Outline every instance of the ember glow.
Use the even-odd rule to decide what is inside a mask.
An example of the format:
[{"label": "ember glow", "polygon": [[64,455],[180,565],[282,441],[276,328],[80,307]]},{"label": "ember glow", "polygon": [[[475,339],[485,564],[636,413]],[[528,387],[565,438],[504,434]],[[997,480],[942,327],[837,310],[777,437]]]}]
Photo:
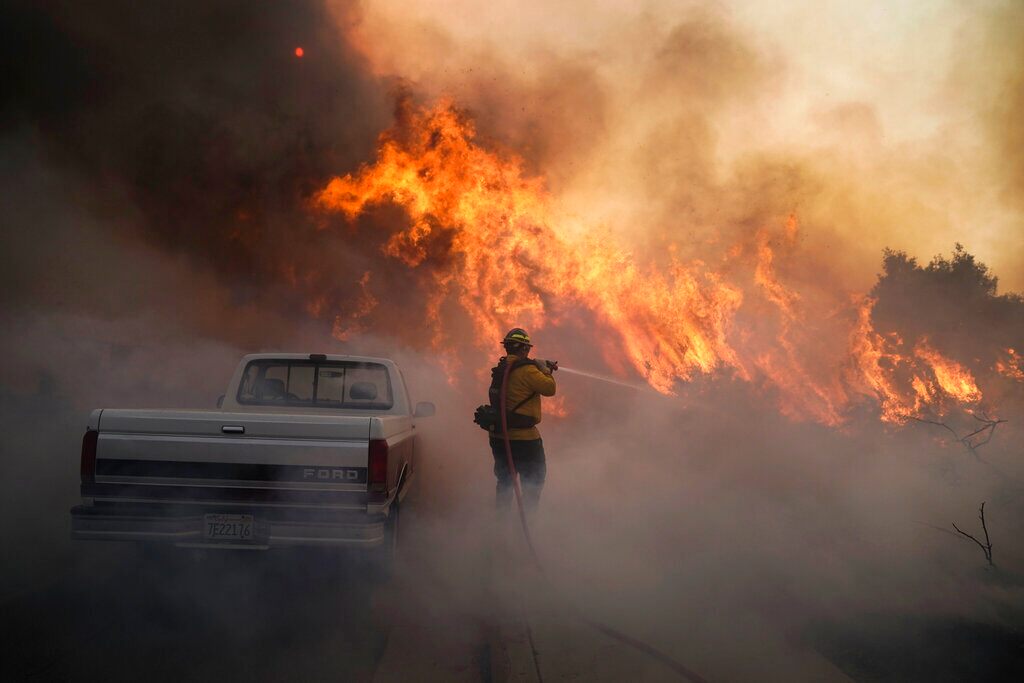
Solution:
[{"label": "ember glow", "polygon": [[[699,375],[743,380],[775,396],[782,413],[835,426],[844,422],[851,408],[867,399],[876,403],[882,420],[898,424],[922,414],[942,415],[953,406],[971,407],[984,400],[974,375],[964,365],[942,354],[925,336],[907,345],[896,333],[875,331],[872,315],[873,299],[834,293],[826,302],[831,316],[780,278],[775,264],[780,250],[798,250],[799,216],[785,216],[755,232],[751,242],[732,245],[718,264],[676,257],[677,245],[668,242],[660,260],[633,250],[596,230],[577,236],[560,226],[562,212],[543,178],[526,173],[523,160],[511,152],[495,151],[478,141],[473,121],[448,100],[426,108],[404,102],[395,126],[381,135],[376,160],[353,174],[333,178],[315,197],[317,208],[355,220],[371,206],[389,204],[403,208],[409,222],[385,240],[383,252],[406,268],[426,270],[431,283],[425,315],[434,351],[450,358],[462,343],[446,333],[445,311],[454,302],[473,324],[473,345],[489,352],[511,320],[537,330],[558,326],[580,314],[588,315],[604,330],[597,334],[608,366],[621,377],[635,372],[662,394],[674,395]],[[335,322],[335,336],[343,341],[373,307],[369,272],[360,281],[366,303]],[[836,342],[821,337],[817,326],[821,316],[843,331]],[[825,345],[835,352],[825,362],[815,362],[812,349]]]},{"label": "ember glow", "polygon": [[995,369],[1001,374],[1009,378],[1022,382],[1024,382],[1024,359],[1012,347],[1005,350],[1005,356],[996,362]]}]

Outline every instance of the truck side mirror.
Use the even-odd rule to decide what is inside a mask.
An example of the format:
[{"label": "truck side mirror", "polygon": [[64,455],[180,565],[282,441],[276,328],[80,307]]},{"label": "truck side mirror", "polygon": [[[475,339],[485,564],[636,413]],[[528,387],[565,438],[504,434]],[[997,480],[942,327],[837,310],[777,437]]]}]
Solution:
[{"label": "truck side mirror", "polygon": [[223,403],[225,399],[225,395],[220,395],[222,396],[219,396],[216,403],[218,409],[223,407]]},{"label": "truck side mirror", "polygon": [[429,417],[435,415],[436,411],[436,405],[430,402],[420,402],[415,405],[414,417]]}]

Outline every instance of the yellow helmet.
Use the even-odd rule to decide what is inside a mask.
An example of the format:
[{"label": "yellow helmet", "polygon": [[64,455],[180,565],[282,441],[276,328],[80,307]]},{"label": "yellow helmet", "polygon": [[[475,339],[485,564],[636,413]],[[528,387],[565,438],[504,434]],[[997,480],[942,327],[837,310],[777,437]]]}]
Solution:
[{"label": "yellow helmet", "polygon": [[501,344],[523,344],[527,346],[532,346],[529,335],[523,328],[514,328],[507,332]]}]

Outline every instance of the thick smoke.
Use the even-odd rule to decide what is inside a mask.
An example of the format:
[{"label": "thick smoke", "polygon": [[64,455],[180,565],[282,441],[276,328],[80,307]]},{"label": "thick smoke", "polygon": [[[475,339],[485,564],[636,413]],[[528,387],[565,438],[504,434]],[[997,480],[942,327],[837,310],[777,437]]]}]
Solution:
[{"label": "thick smoke", "polygon": [[689,254],[705,259],[776,217],[796,210],[805,229],[805,247],[828,263],[831,278],[851,289],[869,288],[883,247],[933,255],[960,241],[1003,276],[1010,290],[1020,290],[1020,208],[1006,184],[1013,176],[1013,136],[1019,64],[1019,17],[1014,2],[969,9],[951,4],[929,12],[921,5],[890,13],[885,3],[868,3],[862,13],[836,6],[648,2],[631,12],[595,2],[565,3],[555,11],[543,3],[517,3],[514,9],[457,2],[448,12],[412,0],[400,3],[367,3],[363,18],[348,28],[378,73],[405,76],[430,95],[450,95],[480,114],[480,130],[509,141],[542,168],[560,199],[586,225],[607,225],[635,244],[678,242]]},{"label": "thick smoke", "polygon": [[[342,302],[363,273],[361,249],[318,231],[304,208],[304,199],[324,175],[353,166],[369,154],[377,133],[389,116],[387,87],[366,76],[359,60],[339,38],[320,3],[269,6],[255,11],[244,3],[205,3],[141,10],[116,2],[89,6],[67,3],[45,10],[31,5],[13,13],[5,25],[16,90],[8,98],[4,116],[10,174],[38,166],[51,183],[18,194],[24,217],[7,234],[14,281],[3,293],[14,302],[64,303],[66,290],[118,315],[153,307],[152,296],[138,296],[136,307],[109,293],[121,287],[153,289],[166,301],[191,301],[184,315],[200,332],[252,345],[248,331],[258,330],[262,343],[281,343],[282,316],[291,317],[317,294]],[[166,285],[130,252],[111,259],[98,245],[110,250],[150,250],[151,259],[171,261],[163,270],[191,273]],[[69,238],[49,220],[38,216],[38,209],[67,214],[77,210],[89,217],[84,236]],[[52,252],[71,252],[84,239],[83,253],[70,253],[49,270],[49,291],[60,291],[59,301],[48,301],[38,285],[40,265]],[[297,45],[306,50],[301,60],[292,53]],[[54,203],[54,190],[68,200]]]},{"label": "thick smoke", "polygon": [[[67,558],[65,511],[75,501],[78,440],[89,409],[102,406],[211,407],[241,353],[266,349],[344,351],[396,357],[420,398],[437,400],[443,415],[424,426],[421,536],[413,540],[415,608],[443,619],[453,632],[487,613],[474,602],[483,551],[496,535],[489,523],[491,455],[468,415],[483,400],[475,341],[453,386],[429,353],[422,322],[423,274],[387,258],[381,248],[409,219],[398,207],[376,207],[353,223],[314,210],[309,199],[330,179],[372,161],[377,136],[411,103],[448,95],[471,111],[486,144],[521,155],[566,210],[566,234],[599,229],[657,262],[674,243],[684,256],[730,267],[729,249],[756,250],[756,231],[796,212],[802,229],[794,243],[778,244],[777,275],[804,295],[821,336],[803,339],[813,367],[833,365],[847,349],[829,346],[854,293],[875,295],[878,330],[923,336],[988,378],[996,352],[1024,345],[1020,299],[1008,297],[966,251],[923,268],[915,262],[959,242],[1020,289],[1020,66],[1014,7],[968,23],[992,55],[959,69],[943,62],[951,84],[968,82],[984,95],[983,127],[962,132],[946,119],[915,136],[868,92],[801,99],[817,87],[793,50],[765,37],[757,12],[650,3],[640,12],[584,7],[517,7],[514,22],[501,13],[456,17],[413,5],[210,2],[160,5],[68,3],[13,5],[2,23],[6,85],[0,118],[0,166],[6,210],[2,268],[4,464],[5,534],[24,550],[10,569],[16,586]],[[869,406],[837,431],[780,415],[772,392],[728,377],[698,378],[675,399],[627,393],[578,377],[558,377],[569,417],[543,421],[550,473],[536,536],[557,588],[595,614],[672,652],[715,680],[830,679],[852,632],[908,617],[957,624],[981,621],[1019,629],[1023,556],[1020,383],[991,375],[1002,424],[976,459],[939,425],[882,426]],[[538,353],[589,368],[605,361],[581,315],[572,331],[537,335]],[[999,574],[982,573],[978,548],[934,528],[972,519],[978,502],[988,500]],[[516,589],[548,609],[560,600],[521,577]],[[750,311],[756,335],[777,333]],[[984,140],[984,159],[969,154],[975,134]],[[471,328],[455,313],[452,340]],[[942,104],[962,112],[959,95]]]}]

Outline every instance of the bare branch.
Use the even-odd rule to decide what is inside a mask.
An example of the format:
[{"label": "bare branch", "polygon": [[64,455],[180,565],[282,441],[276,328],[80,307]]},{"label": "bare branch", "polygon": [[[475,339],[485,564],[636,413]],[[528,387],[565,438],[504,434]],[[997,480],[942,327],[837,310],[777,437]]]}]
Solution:
[{"label": "bare branch", "polygon": [[952,523],[953,528],[960,534],[976,543],[984,551],[986,551],[986,546],[980,542],[977,538],[970,534],[963,531],[954,523]]},{"label": "bare branch", "polygon": [[979,516],[982,526],[985,535],[989,561],[991,562],[992,546],[987,529],[984,511],[985,503],[982,501],[979,512]]},{"label": "bare branch", "polygon": [[972,541],[982,549],[989,566],[995,567],[992,557],[992,545],[990,541],[984,516],[984,509],[985,503],[982,502],[979,513],[979,515],[985,535],[986,541],[984,544],[974,536],[961,530],[954,522],[952,526],[958,533]]},{"label": "bare branch", "polygon": [[[1007,421],[1003,419],[991,419],[984,413],[979,414],[971,412],[973,418],[982,423],[981,427],[963,436],[944,422],[910,415],[906,416],[909,420],[942,427],[952,434],[954,438],[979,461],[986,462],[977,452],[977,448],[990,442],[997,426]],[[980,434],[985,434],[982,438],[972,440]]]},{"label": "bare branch", "polygon": [[994,425],[986,425],[971,432],[964,436],[963,439],[969,439],[974,436],[980,433],[985,431],[994,429]]},{"label": "bare branch", "polygon": [[956,431],[951,428],[950,426],[943,422],[912,416],[907,416],[912,420],[922,423],[934,425],[942,427],[947,430],[960,442],[960,438]]}]

